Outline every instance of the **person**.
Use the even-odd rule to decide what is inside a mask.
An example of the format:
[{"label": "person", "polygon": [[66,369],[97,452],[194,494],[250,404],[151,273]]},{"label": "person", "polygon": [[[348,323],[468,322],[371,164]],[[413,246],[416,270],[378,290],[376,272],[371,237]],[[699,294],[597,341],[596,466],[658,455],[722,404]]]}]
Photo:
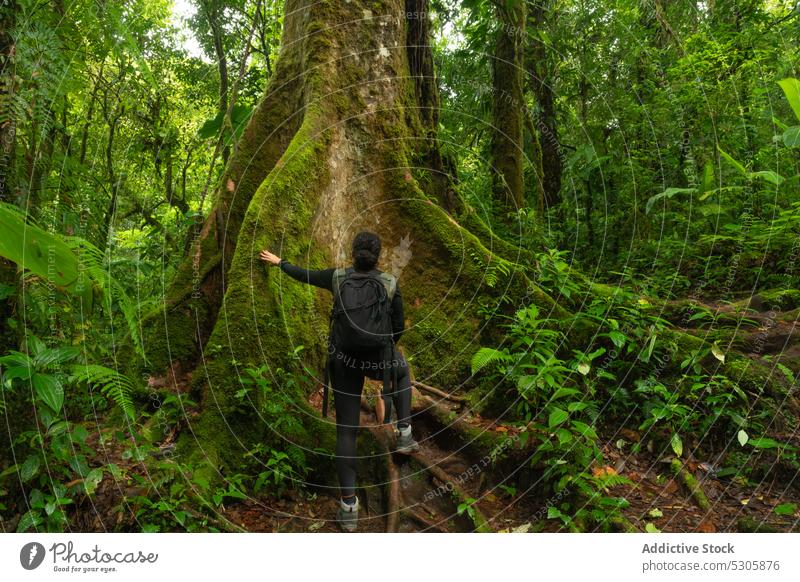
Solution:
[{"label": "person", "polygon": [[[384,363],[379,353],[371,354],[346,354],[330,344],[329,351],[331,365],[330,372],[336,415],[336,463],[341,495],[336,519],[344,531],[356,531],[359,503],[355,492],[356,480],[356,444],[360,421],[360,402],[365,376],[380,381],[384,373]],[[397,414],[395,452],[402,454],[410,454],[419,450],[419,445],[412,436],[411,425],[411,383],[407,362],[395,347],[392,360],[397,385],[391,396]],[[380,276],[382,272],[377,269],[381,248],[381,240],[376,234],[364,231],[357,234],[352,241],[352,269],[357,272]],[[282,271],[298,281],[333,291],[336,269],[310,270],[294,265],[265,249],[260,252],[260,259],[272,266],[279,266]],[[392,337],[395,345],[404,332],[403,302],[399,287],[395,287],[391,305]]]}]

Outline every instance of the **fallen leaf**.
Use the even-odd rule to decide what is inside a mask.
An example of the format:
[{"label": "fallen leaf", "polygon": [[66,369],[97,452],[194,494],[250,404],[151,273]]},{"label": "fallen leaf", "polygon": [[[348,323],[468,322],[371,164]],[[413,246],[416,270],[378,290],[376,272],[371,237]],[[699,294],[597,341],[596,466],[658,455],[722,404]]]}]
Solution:
[{"label": "fallen leaf", "polygon": [[628,429],[623,428],[618,432],[628,440],[634,442],[639,442],[641,439],[640,435],[635,431]]},{"label": "fallen leaf", "polygon": [[715,533],[717,530],[713,523],[707,520],[704,520],[698,525],[697,530],[698,532],[707,533]]},{"label": "fallen leaf", "polygon": [[610,476],[617,475],[617,473],[613,467],[607,466],[602,467],[597,467],[593,468],[592,472],[593,476],[597,478],[603,476]]}]

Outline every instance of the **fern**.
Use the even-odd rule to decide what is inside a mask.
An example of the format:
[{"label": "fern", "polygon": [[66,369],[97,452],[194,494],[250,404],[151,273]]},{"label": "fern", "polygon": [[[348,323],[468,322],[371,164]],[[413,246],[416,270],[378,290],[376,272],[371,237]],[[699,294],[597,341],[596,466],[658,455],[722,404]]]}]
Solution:
[{"label": "fern", "polygon": [[97,282],[102,288],[107,312],[111,313],[112,302],[115,298],[118,305],[123,314],[132,343],[138,355],[146,361],[140,330],[136,304],[131,300],[118,280],[112,276],[104,266],[105,260],[104,253],[95,246],[80,237],[65,237],[66,243],[80,259],[86,270],[90,279]]},{"label": "fern", "polygon": [[132,381],[126,376],[112,369],[99,365],[78,365],[73,368],[73,373],[78,380],[94,386],[98,386],[103,394],[111,399],[123,412],[129,420],[134,420],[134,407],[132,399],[134,388]]},{"label": "fern", "polygon": [[506,350],[498,350],[494,348],[485,347],[478,350],[473,357],[471,362],[472,372],[473,375],[490,364],[497,363],[509,363],[514,359]]}]

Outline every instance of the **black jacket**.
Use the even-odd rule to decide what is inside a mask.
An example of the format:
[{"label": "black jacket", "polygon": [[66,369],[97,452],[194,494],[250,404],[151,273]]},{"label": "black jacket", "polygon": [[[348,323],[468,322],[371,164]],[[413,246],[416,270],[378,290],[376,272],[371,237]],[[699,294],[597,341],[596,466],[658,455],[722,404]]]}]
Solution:
[{"label": "black jacket", "polygon": [[[320,270],[311,270],[296,266],[283,259],[280,264],[281,270],[298,281],[331,291],[333,291],[333,275],[336,269],[332,268]],[[392,327],[394,343],[398,342],[404,330],[404,317],[403,302],[399,286],[399,284],[395,290],[392,302]],[[381,274],[377,269],[370,272],[376,274]]]}]

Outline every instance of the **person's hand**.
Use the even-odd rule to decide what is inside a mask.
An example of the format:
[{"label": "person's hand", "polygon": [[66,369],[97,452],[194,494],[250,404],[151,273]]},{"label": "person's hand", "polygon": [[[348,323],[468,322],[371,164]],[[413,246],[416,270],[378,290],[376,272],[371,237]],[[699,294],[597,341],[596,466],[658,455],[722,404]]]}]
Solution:
[{"label": "person's hand", "polygon": [[270,265],[275,266],[279,265],[281,261],[280,257],[272,253],[269,250],[265,249],[259,253],[259,258],[265,262]]}]

